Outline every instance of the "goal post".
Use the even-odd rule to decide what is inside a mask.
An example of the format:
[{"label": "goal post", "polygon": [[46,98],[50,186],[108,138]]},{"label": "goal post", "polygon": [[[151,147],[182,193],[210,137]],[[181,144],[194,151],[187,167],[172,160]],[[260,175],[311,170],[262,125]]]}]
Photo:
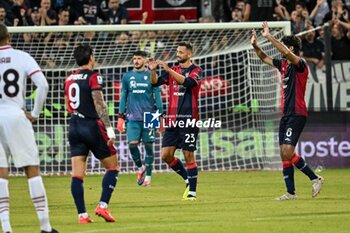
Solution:
[{"label": "goal post", "polygon": [[[50,90],[40,120],[33,125],[39,149],[42,173],[51,174],[66,174],[71,172],[68,137],[68,125],[69,115],[64,106],[63,83],[66,76],[77,68],[72,54],[75,47],[81,43],[88,43],[93,47],[96,63],[96,68],[105,79],[105,92],[110,118],[114,127],[116,128],[122,74],[132,68],[132,56],[134,51],[143,50],[155,58],[164,60],[170,65],[176,64],[176,46],[181,41],[188,41],[194,45],[193,62],[202,67],[201,87],[199,103],[200,120],[214,118],[222,122],[221,128],[204,128],[200,129],[196,155],[197,162],[201,171],[222,170],[280,169],[278,141],[279,105],[280,98],[279,75],[276,70],[262,63],[255,53],[250,43],[251,31],[254,28],[260,31],[262,22],[248,23],[173,24],[62,26],[30,27],[9,27],[12,47],[29,52],[40,65],[50,85]],[[123,172],[131,172],[135,170],[127,145],[126,135],[117,132],[117,145],[120,164]],[[277,38],[290,34],[290,22],[269,22],[271,33]],[[160,155],[162,135],[156,133],[154,171],[168,171],[167,165],[161,161]],[[258,43],[269,56],[279,56],[279,52],[258,33]],[[104,171],[99,162],[90,155],[88,162],[88,172],[97,173]],[[26,107],[30,110],[35,96],[35,90],[29,80],[26,96]],[[167,109],[167,88],[162,86],[163,109]],[[12,174],[18,174],[19,171],[11,167]],[[144,157],[144,150],[141,145],[141,149]],[[179,150],[177,156],[182,157]]]}]

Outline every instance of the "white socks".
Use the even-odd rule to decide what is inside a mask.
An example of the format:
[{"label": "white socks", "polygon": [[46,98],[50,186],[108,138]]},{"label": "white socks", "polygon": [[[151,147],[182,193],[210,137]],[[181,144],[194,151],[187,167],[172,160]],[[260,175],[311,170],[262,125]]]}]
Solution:
[{"label": "white socks", "polygon": [[45,190],[41,176],[37,176],[28,179],[29,189],[31,198],[37,213],[37,215],[39,219],[41,227],[41,230],[51,232],[52,228],[49,221],[49,216],[48,203]]},{"label": "white socks", "polygon": [[196,197],[196,192],[192,191],[189,191],[188,195],[192,195],[192,196]]},{"label": "white socks", "polygon": [[9,198],[8,181],[9,180],[5,179],[0,178],[0,216],[2,228],[3,233],[4,232],[12,232],[9,216]]},{"label": "white socks", "polygon": [[145,182],[151,182],[151,176],[146,176],[145,178]]}]

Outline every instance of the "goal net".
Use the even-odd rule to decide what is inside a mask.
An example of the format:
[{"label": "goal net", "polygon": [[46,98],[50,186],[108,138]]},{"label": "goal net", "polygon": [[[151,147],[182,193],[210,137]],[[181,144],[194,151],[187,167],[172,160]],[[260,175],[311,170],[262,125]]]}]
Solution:
[{"label": "goal net", "polygon": [[[40,153],[42,172],[48,174],[65,174],[71,172],[71,164],[69,155],[68,130],[69,115],[64,105],[63,83],[66,76],[77,68],[72,55],[74,48],[81,43],[89,43],[94,49],[96,68],[105,79],[105,92],[110,118],[116,127],[122,74],[132,68],[132,55],[135,50],[144,50],[157,59],[165,60],[171,65],[176,64],[176,46],[181,41],[190,41],[194,46],[193,62],[199,65],[203,70],[199,104],[201,120],[213,118],[222,122],[221,128],[200,129],[196,158],[200,170],[234,170],[279,169],[278,133],[280,92],[278,71],[260,62],[250,44],[251,28],[261,29],[261,23],[215,23],[211,24],[122,25],[31,27],[15,27],[9,28],[12,37],[11,42],[13,47],[30,53],[40,65],[48,80],[50,89],[46,103],[40,119],[33,125]],[[126,135],[117,132],[117,145],[120,164],[123,172],[134,172],[135,168],[128,149]],[[154,171],[167,171],[169,167],[160,159],[161,141],[162,135],[158,133],[154,144],[155,156]],[[289,22],[270,22],[271,32],[278,39],[290,31]],[[26,108],[31,109],[36,93],[34,85],[28,80],[26,100]],[[105,171],[93,156],[88,157],[88,172],[97,173]],[[278,56],[276,49],[259,36],[258,41],[262,48],[271,56]],[[163,107],[167,109],[167,90],[165,85],[162,89]],[[11,165],[12,175],[21,173]],[[182,157],[182,153],[178,149],[177,156]],[[141,151],[145,154],[141,144]]]}]

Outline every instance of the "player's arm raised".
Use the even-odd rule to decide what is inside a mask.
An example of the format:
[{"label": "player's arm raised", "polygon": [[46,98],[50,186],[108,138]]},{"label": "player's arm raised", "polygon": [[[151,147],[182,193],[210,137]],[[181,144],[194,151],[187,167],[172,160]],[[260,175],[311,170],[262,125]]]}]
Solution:
[{"label": "player's arm raised", "polygon": [[99,90],[96,90],[92,92],[92,96],[94,103],[96,111],[98,114],[100,118],[100,119],[106,128],[107,132],[107,135],[109,139],[108,144],[109,146],[114,144],[115,142],[115,134],[113,129],[111,126],[110,120],[109,119],[107,106],[104,100],[103,96],[103,92]]},{"label": "player's arm raised", "polygon": [[154,59],[155,58],[149,58],[148,66],[151,72],[150,73],[150,80],[151,84],[157,84],[158,80],[158,78],[156,72],[157,64]]},{"label": "player's arm raised", "polygon": [[295,55],[292,51],[289,50],[289,48],[273,37],[269,32],[269,27],[267,22],[264,22],[262,26],[263,28],[262,35],[273,44],[282,55],[293,64],[296,65],[299,63],[299,57]]},{"label": "player's arm raised", "polygon": [[125,111],[128,94],[127,82],[126,81],[126,76],[124,75],[122,79],[121,96],[119,104],[118,120],[117,124],[117,128],[119,132],[123,132],[125,131],[124,127],[125,123]]},{"label": "player's arm raised", "polygon": [[273,64],[273,59],[269,56],[258,46],[257,41],[256,31],[254,30],[252,30],[252,32],[251,43],[254,48],[257,55],[263,62],[271,66],[275,66]]},{"label": "player's arm raised", "polygon": [[174,79],[179,85],[183,85],[185,81],[186,77],[181,74],[178,73],[169,67],[165,62],[161,60],[157,60],[157,64],[164,68],[165,71],[174,78]]}]

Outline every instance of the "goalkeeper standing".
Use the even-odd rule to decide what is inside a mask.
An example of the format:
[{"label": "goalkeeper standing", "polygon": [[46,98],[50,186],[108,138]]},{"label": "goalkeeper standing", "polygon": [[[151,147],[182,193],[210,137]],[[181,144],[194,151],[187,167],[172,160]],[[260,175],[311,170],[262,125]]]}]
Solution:
[{"label": "goalkeeper standing", "polygon": [[[149,67],[151,70],[151,82],[154,86],[158,86],[165,84],[169,86],[169,100],[167,120],[167,127],[164,134],[162,144],[162,159],[177,173],[186,181],[186,189],[183,195],[183,200],[196,200],[196,192],[198,169],[195,160],[194,151],[196,150],[197,136],[199,131],[196,126],[187,126],[186,122],[199,119],[198,112],[198,99],[200,88],[200,77],[201,69],[190,61],[193,49],[191,44],[186,42],[180,42],[177,48],[177,59],[180,65],[171,67],[160,60],[155,61],[150,58]],[[187,171],[184,167],[182,163],[174,154],[177,148],[182,148],[186,163]],[[158,64],[167,72],[158,78],[155,70]],[[179,124],[183,122],[186,124]],[[183,127],[180,125],[186,125]]]},{"label": "goalkeeper standing", "polygon": [[[134,162],[138,168],[138,172],[137,181],[138,185],[149,186],[151,182],[152,169],[154,160],[153,144],[155,140],[155,133],[153,129],[145,128],[143,121],[145,112],[155,112],[155,110],[161,113],[163,112],[160,88],[154,87],[150,84],[150,71],[146,68],[147,58],[146,52],[142,51],[136,51],[133,55],[133,59],[134,69],[124,74],[122,80],[121,97],[119,107],[119,113],[117,129],[121,132],[124,132],[124,120],[127,119],[126,128],[129,149]],[[142,164],[140,151],[138,147],[141,139],[146,151],[145,161],[146,167]],[[146,176],[144,179],[144,174],[146,171]]]},{"label": "goalkeeper standing", "polygon": [[284,178],[287,189],[287,193],[274,200],[291,200],[296,198],[294,179],[294,170],[293,165],[305,174],[311,180],[312,186],[312,197],[316,197],[321,190],[324,179],[320,176],[316,175],[306,163],[302,157],[294,152],[295,147],[306,122],[307,114],[307,110],[304,99],[308,74],[308,66],[304,59],[299,56],[299,52],[301,48],[301,42],[299,38],[295,36],[286,36],[282,38],[282,42],[275,39],[269,32],[269,28],[267,22],[263,22],[263,28],[262,35],[276,47],[283,57],[282,59],[274,59],[266,55],[257,44],[257,39],[255,30],[253,29],[251,41],[257,55],[263,62],[278,69],[282,78],[281,86],[282,91],[281,106],[282,117],[280,122],[279,131],[280,154],[282,161]]}]

